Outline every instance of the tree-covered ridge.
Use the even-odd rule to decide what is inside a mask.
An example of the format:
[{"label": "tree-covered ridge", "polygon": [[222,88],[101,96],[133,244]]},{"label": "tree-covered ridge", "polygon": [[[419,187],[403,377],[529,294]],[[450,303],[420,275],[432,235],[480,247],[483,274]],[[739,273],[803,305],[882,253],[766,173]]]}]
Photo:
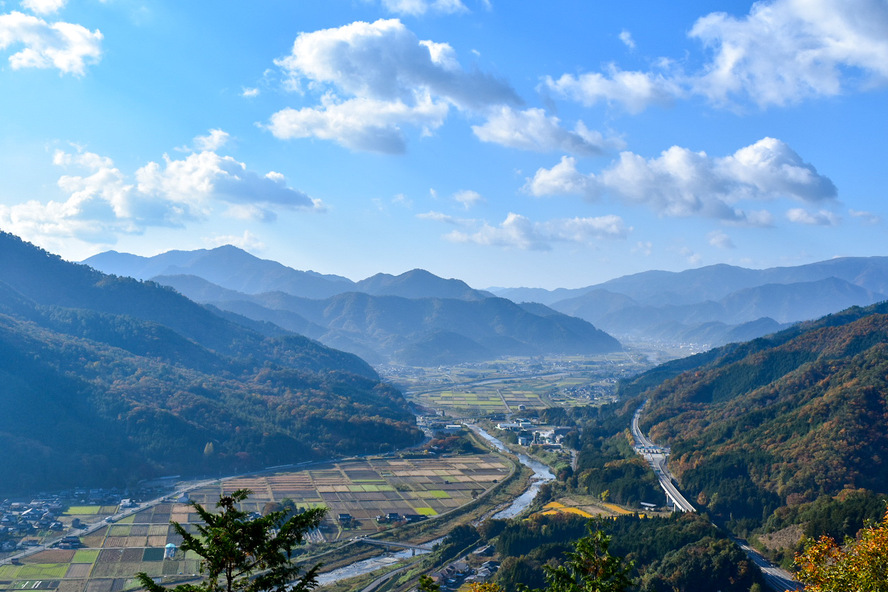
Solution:
[{"label": "tree-covered ridge", "polygon": [[[672,446],[671,468],[680,477],[683,488],[717,515],[759,523],[779,506],[815,500],[822,495],[833,495],[846,488],[888,492],[888,469],[885,465],[888,440],[884,427],[888,418],[888,308],[884,303],[863,309],[856,308],[744,344],[728,346],[698,357],[696,368],[689,359],[672,365],[685,371],[649,390],[635,389],[651,399],[642,423],[655,440]],[[651,378],[642,376],[636,384],[643,385]],[[660,368],[657,373],[661,378],[669,369]]]},{"label": "tree-covered ridge", "polygon": [[105,276],[84,266],[69,264],[9,235],[0,235],[0,383],[0,445],[4,451],[0,470],[3,493],[87,483],[122,484],[141,478],[176,472],[232,471],[361,452],[377,452],[414,443],[420,436],[401,393],[382,383],[365,361],[295,334],[269,338],[219,317],[170,290],[152,284]]}]

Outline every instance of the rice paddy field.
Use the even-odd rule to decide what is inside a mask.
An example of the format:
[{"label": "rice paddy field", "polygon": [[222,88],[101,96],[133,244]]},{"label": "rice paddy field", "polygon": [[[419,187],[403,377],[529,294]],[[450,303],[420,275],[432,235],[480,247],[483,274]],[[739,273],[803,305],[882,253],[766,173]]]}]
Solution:
[{"label": "rice paddy field", "polygon": [[618,379],[632,375],[649,367],[650,363],[645,355],[625,352],[588,357],[580,356],[562,356],[555,358],[509,358],[488,362],[433,368],[387,368],[383,373],[386,379],[398,385],[412,401],[426,408],[441,411],[451,416],[476,417],[556,406],[586,405],[610,399],[614,395]]},{"label": "rice paddy field", "polygon": [[[329,511],[320,529],[312,534],[311,540],[316,542],[341,540],[397,526],[398,522],[378,524],[375,517],[388,514],[435,516],[465,504],[509,474],[509,468],[498,456],[484,454],[436,458],[372,458],[320,465],[303,471],[230,479],[190,492],[190,499],[212,508],[220,496],[246,487],[254,493],[241,505],[244,510],[261,512],[266,504],[289,498],[302,507],[326,507]],[[165,546],[182,544],[170,521],[190,526],[200,521],[197,513],[186,503],[162,502],[81,538],[84,547],[76,550],[48,549],[23,559],[21,565],[0,565],[0,590],[55,590],[59,592],[117,592],[138,588],[133,574],[144,572],[167,582],[199,573],[199,557],[178,549],[165,559]],[[91,523],[115,512],[117,507],[81,506],[69,508],[66,519]],[[339,514],[348,514],[353,517],[349,524],[340,523]]]}]

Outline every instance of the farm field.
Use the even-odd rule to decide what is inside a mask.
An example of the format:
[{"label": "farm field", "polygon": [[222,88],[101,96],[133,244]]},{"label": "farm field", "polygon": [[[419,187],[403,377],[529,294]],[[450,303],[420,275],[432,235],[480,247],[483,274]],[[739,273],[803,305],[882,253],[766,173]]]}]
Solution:
[{"label": "farm field", "polygon": [[[484,454],[454,456],[447,458],[371,458],[318,465],[300,472],[271,474],[230,479],[190,492],[189,498],[213,509],[220,495],[247,487],[254,493],[241,505],[245,510],[262,512],[266,504],[290,498],[299,507],[327,507],[329,512],[320,528],[310,539],[317,542],[342,540],[396,526],[401,520],[378,524],[375,517],[390,514],[434,517],[467,503],[508,475],[509,467],[497,456]],[[169,524],[171,520],[184,525],[198,523],[199,517],[187,503],[162,502],[81,538],[84,547],[76,550],[49,549],[23,559],[21,565],[0,565],[0,590],[55,590],[59,592],[119,592],[137,587],[133,575],[141,571],[156,577],[163,577],[165,583],[199,573],[199,557],[176,549],[164,559],[167,544],[180,545],[181,538]],[[69,517],[91,522],[115,511],[112,507],[82,506],[69,509]],[[339,522],[339,514],[348,514],[353,518],[347,523]]]},{"label": "farm field", "polygon": [[386,379],[398,385],[410,400],[424,407],[455,417],[475,417],[519,412],[523,410],[559,406],[585,405],[610,399],[615,393],[618,379],[638,372],[649,367],[646,355],[622,352],[592,357],[574,356],[535,359],[521,358],[509,358],[490,362],[435,368],[385,369],[384,374]]}]

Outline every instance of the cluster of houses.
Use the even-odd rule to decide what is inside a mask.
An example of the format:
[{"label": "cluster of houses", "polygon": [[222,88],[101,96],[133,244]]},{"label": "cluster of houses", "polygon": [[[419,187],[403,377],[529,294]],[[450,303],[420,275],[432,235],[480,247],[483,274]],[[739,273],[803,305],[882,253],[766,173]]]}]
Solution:
[{"label": "cluster of houses", "polygon": [[465,557],[449,564],[442,569],[431,574],[432,579],[438,584],[442,592],[455,591],[465,584],[483,583],[490,579],[499,568],[499,562],[492,560],[484,560],[483,555],[492,553],[492,549],[488,546],[474,552],[470,557]]},{"label": "cluster of houses", "polygon": [[386,514],[376,516],[375,521],[380,524],[405,522],[406,523],[412,523],[421,521],[426,519],[427,516],[416,514],[405,514],[403,515],[391,512]]},{"label": "cluster of houses", "polygon": [[563,440],[565,436],[576,428],[563,427],[543,426],[537,425],[530,420],[524,419],[517,419],[512,422],[506,422],[495,424],[499,430],[513,432],[517,433],[517,443],[521,446],[526,446],[537,445],[547,449],[555,450],[559,450],[563,448]]},{"label": "cluster of houses", "polygon": [[[23,545],[27,546],[31,539],[26,538],[39,532],[52,530],[61,531],[65,528],[58,518],[62,514],[64,507],[58,499],[39,499],[29,502],[13,502],[6,500],[0,503],[0,548],[1,552],[11,552]],[[22,540],[21,545],[16,541]]]}]

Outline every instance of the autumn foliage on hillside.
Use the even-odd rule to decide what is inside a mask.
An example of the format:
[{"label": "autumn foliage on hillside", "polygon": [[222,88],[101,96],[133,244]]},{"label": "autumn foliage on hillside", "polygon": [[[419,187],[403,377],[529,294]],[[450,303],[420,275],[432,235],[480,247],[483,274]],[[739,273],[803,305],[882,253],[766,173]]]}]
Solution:
[{"label": "autumn foliage on hillside", "polygon": [[842,546],[832,538],[826,536],[809,540],[804,550],[795,557],[798,568],[797,578],[804,583],[808,592],[888,592],[888,512],[880,524],[864,528],[855,539],[848,539]]}]

